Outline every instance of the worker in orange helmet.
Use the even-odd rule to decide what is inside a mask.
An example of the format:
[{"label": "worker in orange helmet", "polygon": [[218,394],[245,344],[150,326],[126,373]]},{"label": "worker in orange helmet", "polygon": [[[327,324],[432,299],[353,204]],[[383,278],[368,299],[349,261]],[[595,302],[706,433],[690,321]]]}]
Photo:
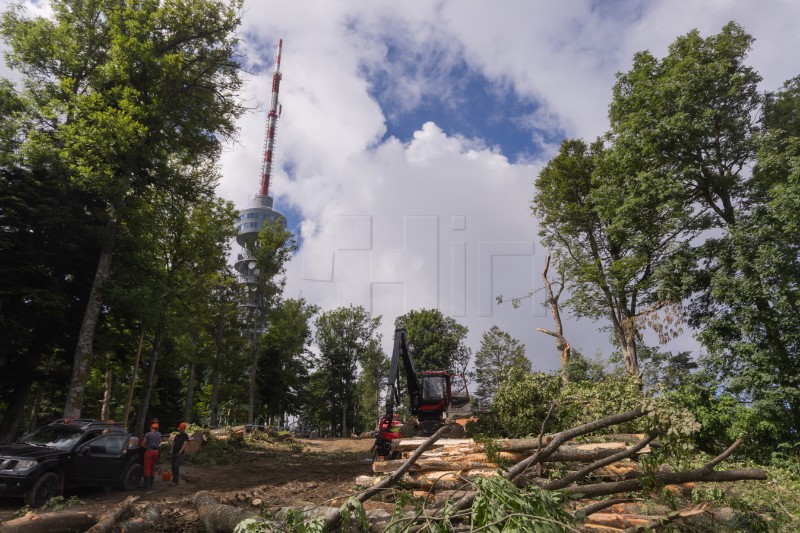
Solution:
[{"label": "worker in orange helmet", "polygon": [[171,458],[172,478],[170,486],[176,486],[179,482],[180,470],[180,466],[185,456],[186,451],[188,448],[190,438],[186,433],[186,424],[182,422],[178,425],[178,433],[173,442]]},{"label": "worker in orange helmet", "polygon": [[160,452],[161,434],[159,431],[159,426],[157,422],[153,422],[150,427],[150,431],[145,434],[143,445],[146,449],[144,456],[144,488],[148,490],[152,490],[155,476],[155,469],[159,459]]}]

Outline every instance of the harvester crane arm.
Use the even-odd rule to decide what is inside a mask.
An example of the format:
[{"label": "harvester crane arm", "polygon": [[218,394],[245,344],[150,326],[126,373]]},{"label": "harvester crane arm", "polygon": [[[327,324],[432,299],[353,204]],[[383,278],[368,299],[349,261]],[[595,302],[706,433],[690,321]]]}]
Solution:
[{"label": "harvester crane arm", "polygon": [[400,377],[399,368],[401,359],[405,370],[407,387],[411,402],[411,408],[412,412],[416,411],[419,405],[420,391],[419,381],[407,345],[405,329],[400,328],[395,331],[393,352],[390,362],[390,367],[385,407],[384,411],[386,419],[391,423],[394,414],[395,406],[400,404]]}]

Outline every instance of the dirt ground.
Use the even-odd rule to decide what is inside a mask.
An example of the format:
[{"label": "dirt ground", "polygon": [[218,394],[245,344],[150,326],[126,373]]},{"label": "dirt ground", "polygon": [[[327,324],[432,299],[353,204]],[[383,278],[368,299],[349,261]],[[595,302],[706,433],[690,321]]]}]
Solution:
[{"label": "dirt ground", "polygon": [[[303,453],[279,452],[245,449],[235,465],[198,465],[184,464],[181,468],[181,483],[170,487],[168,482],[157,479],[152,492],[139,489],[130,493],[114,489],[109,492],[99,489],[82,489],[66,491],[65,498],[75,496],[86,504],[75,509],[101,514],[109,507],[133,494],[140,497],[138,505],[143,506],[156,500],[163,506],[162,521],[157,530],[168,532],[200,532],[201,528],[192,504],[194,493],[204,490],[209,491],[222,503],[244,506],[257,497],[270,507],[293,506],[330,503],[332,499],[341,504],[343,497],[356,492],[354,482],[357,476],[371,473],[371,448],[373,439],[298,439],[297,443],[305,447]],[[0,500],[0,522],[7,520],[23,506],[22,500]]]}]

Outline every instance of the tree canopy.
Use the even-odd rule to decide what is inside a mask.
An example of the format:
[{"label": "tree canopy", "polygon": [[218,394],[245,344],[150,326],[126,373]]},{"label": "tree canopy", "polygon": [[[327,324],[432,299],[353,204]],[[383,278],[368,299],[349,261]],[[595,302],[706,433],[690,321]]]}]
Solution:
[{"label": "tree canopy", "polygon": [[405,328],[407,343],[417,371],[436,370],[450,370],[464,373],[471,357],[471,352],[464,342],[469,329],[465,327],[436,309],[411,310],[395,319],[395,328]]}]

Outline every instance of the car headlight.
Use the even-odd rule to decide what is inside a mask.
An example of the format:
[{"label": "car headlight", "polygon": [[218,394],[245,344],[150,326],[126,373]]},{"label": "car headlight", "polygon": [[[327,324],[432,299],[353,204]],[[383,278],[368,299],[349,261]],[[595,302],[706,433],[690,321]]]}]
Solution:
[{"label": "car headlight", "polygon": [[32,468],[37,465],[37,461],[25,459],[21,459],[10,469],[14,472],[23,472],[28,470]]}]

